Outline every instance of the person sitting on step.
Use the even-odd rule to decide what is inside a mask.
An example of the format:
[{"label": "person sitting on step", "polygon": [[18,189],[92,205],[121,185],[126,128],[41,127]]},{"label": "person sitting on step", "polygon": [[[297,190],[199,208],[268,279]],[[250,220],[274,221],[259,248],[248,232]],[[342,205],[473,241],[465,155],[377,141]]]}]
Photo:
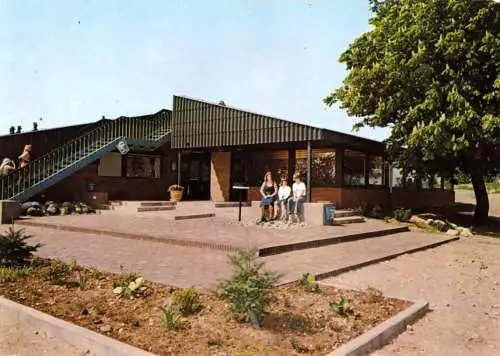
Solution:
[{"label": "person sitting on step", "polygon": [[285,220],[288,219],[288,208],[287,210],[288,201],[291,195],[291,188],[288,183],[285,177],[281,178],[280,186],[278,190],[278,198],[275,205],[275,212],[274,219],[278,219],[278,215],[281,220]]},{"label": "person sitting on step", "polygon": [[293,176],[294,182],[292,186],[292,197],[288,201],[288,210],[291,218],[295,220],[300,220],[298,215],[301,213],[303,203],[306,197],[306,188],[305,184],[301,181],[301,177],[299,173],[295,173]]},{"label": "person sitting on step", "polygon": [[[271,172],[267,171],[264,177],[264,180],[261,186],[260,192],[262,196],[260,203],[261,213],[261,222],[273,219],[273,213],[274,201],[278,191],[277,186],[272,177]],[[266,209],[268,214],[266,218]]]}]

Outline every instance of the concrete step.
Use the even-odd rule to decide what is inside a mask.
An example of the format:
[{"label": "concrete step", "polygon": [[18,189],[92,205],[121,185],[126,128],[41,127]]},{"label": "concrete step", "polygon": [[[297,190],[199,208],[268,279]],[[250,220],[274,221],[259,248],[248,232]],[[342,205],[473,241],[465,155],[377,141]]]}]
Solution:
[{"label": "concrete step", "polygon": [[149,201],[145,202],[141,202],[140,205],[142,207],[155,207],[174,206],[174,208],[177,204],[177,202],[169,201]]},{"label": "concrete step", "polygon": [[174,206],[142,206],[137,208],[137,212],[144,212],[163,211],[171,211],[176,209],[176,207]]},{"label": "concrete step", "polygon": [[339,218],[355,216],[359,216],[360,214],[360,212],[356,210],[336,210],[334,216],[336,217],[334,218]]},{"label": "concrete step", "polygon": [[330,227],[332,230],[332,235],[328,237],[317,237],[313,239],[305,239],[301,241],[292,242],[285,244],[278,244],[272,243],[267,246],[263,246],[258,249],[259,256],[263,257],[271,255],[287,253],[294,251],[310,249],[315,249],[327,246],[345,243],[359,240],[379,238],[385,236],[407,232],[409,231],[408,226],[393,226],[389,225],[383,228],[371,228],[367,224],[366,228],[360,230],[356,228],[354,232],[350,229],[346,232],[340,234],[336,233],[335,229],[343,227]]},{"label": "concrete step", "polygon": [[[239,202],[215,202],[214,204],[215,208],[230,208],[239,207]],[[244,201],[246,202],[242,202],[242,207],[248,207],[252,205],[250,204],[252,203]]]},{"label": "concrete step", "polygon": [[365,218],[362,216],[347,216],[343,217],[335,217],[333,224],[336,225],[342,225],[356,223],[361,223],[365,222]]},{"label": "concrete step", "polygon": [[264,268],[282,273],[281,283],[288,283],[299,279],[303,273],[307,272],[316,276],[317,279],[323,279],[338,275],[349,271],[387,260],[395,258],[401,255],[435,247],[459,239],[455,237],[451,237],[443,234],[433,234],[418,232],[405,232],[380,237],[373,239],[366,239],[325,246],[311,249],[289,252],[261,258],[266,264]]}]

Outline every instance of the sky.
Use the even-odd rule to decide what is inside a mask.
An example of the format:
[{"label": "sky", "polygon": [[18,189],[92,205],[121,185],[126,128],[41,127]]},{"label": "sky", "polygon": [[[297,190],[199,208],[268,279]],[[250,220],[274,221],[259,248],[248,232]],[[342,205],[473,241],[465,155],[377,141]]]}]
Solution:
[{"label": "sky", "polygon": [[[215,102],[223,100],[227,105],[259,113],[348,133],[356,121],[338,108],[327,108],[321,100],[341,84],[346,74],[345,66],[337,60],[352,40],[369,29],[369,15],[368,0],[84,0],[0,0],[0,134],[7,134],[10,126],[21,125],[25,131],[31,130],[33,121],[37,121],[42,129],[96,121],[103,115],[109,118],[149,114],[172,107],[172,95],[177,94]],[[379,140],[388,137],[388,131],[381,129],[362,129],[356,135]]]}]

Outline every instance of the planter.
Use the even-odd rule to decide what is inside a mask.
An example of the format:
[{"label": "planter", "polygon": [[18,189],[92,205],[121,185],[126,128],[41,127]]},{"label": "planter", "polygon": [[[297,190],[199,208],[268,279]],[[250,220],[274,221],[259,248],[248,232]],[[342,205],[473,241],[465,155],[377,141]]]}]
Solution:
[{"label": "planter", "polygon": [[183,191],[181,190],[171,190],[170,193],[170,201],[177,202],[181,201],[183,196]]}]

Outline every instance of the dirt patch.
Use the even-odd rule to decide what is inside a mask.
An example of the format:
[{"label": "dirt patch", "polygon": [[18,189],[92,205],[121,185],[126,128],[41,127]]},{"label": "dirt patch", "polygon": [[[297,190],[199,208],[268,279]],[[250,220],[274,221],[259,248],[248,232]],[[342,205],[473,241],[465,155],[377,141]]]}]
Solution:
[{"label": "dirt patch", "polygon": [[[101,272],[72,265],[69,272],[54,273],[57,269],[46,260],[37,260],[29,274],[0,284],[0,294],[12,300],[159,355],[289,355],[298,354],[323,355],[329,352],[399,312],[409,306],[409,302],[384,297],[375,290],[359,292],[324,287],[318,292],[310,292],[298,283],[278,287],[272,292],[276,300],[258,329],[233,317],[229,304],[210,294],[200,294],[202,308],[199,312],[182,319],[182,327],[172,330],[165,328],[160,307],[168,305],[175,288],[146,281],[144,295],[131,299],[118,297],[113,291],[114,286],[124,276]],[[338,302],[344,297],[349,306],[346,316],[341,316],[329,302]]]}]

